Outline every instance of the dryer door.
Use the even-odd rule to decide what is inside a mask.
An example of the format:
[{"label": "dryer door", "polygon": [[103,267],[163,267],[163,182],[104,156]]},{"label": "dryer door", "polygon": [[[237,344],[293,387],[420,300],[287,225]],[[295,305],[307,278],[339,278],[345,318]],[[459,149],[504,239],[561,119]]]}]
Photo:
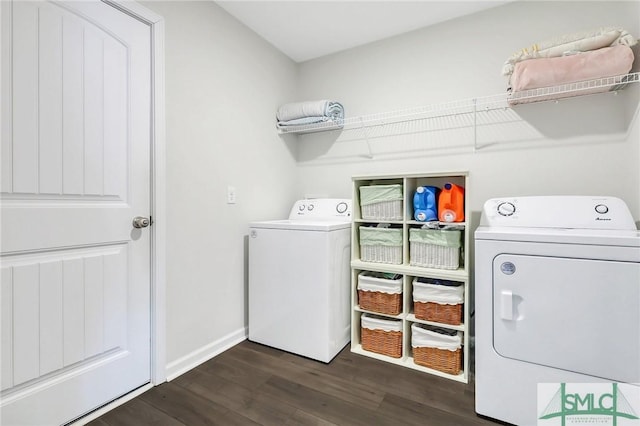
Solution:
[{"label": "dryer door", "polygon": [[493,259],[493,310],[494,348],[500,356],[621,382],[640,382],[640,264],[636,263],[536,256],[501,254]]}]

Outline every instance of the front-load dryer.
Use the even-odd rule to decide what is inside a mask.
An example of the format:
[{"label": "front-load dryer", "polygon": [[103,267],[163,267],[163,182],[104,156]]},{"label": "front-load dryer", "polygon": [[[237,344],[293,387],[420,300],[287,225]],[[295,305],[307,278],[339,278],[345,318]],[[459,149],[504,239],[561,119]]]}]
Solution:
[{"label": "front-load dryer", "polygon": [[350,340],[350,283],[351,199],[310,199],[297,201],[292,208],[288,219],[250,223],[249,235],[249,268],[248,305],[249,340],[327,363],[331,361]]},{"label": "front-load dryer", "polygon": [[[550,425],[561,416],[566,420],[568,413],[588,413],[587,392],[571,405],[563,392],[567,384],[606,383],[632,385],[630,398],[639,396],[640,370],[640,234],[625,203],[612,197],[554,196],[491,199],[485,203],[480,224],[475,233],[475,316],[476,320],[475,379],[477,413],[517,425]],[[540,384],[557,384],[558,396],[539,402]],[[639,400],[634,408],[630,405],[628,416],[637,416]],[[566,411],[580,405],[583,410]],[[602,406],[608,409],[612,406],[608,402]]]}]

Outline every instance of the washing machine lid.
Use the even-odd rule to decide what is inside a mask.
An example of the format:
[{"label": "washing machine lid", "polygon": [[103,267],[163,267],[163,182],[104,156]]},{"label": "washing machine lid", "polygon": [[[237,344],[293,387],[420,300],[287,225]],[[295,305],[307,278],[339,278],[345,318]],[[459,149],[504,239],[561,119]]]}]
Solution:
[{"label": "washing machine lid", "polygon": [[317,231],[326,232],[349,228],[352,222],[325,221],[297,220],[286,219],[284,220],[279,220],[256,222],[250,222],[250,228],[259,229],[290,230]]}]

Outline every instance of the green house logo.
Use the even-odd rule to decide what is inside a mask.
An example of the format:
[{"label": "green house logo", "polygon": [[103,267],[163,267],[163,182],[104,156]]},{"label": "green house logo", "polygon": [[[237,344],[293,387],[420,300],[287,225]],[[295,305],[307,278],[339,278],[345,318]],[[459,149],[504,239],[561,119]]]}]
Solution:
[{"label": "green house logo", "polygon": [[[640,424],[640,420],[629,401],[621,391],[617,383],[612,383],[610,388],[603,391],[601,386],[596,389],[589,389],[589,384],[574,384],[573,391],[567,391],[567,383],[561,383],[559,388],[540,415],[539,420],[546,420],[560,418],[561,426],[581,424],[609,424],[617,426],[620,419],[636,420],[632,424]],[[544,422],[539,422],[539,425],[544,425]]]}]

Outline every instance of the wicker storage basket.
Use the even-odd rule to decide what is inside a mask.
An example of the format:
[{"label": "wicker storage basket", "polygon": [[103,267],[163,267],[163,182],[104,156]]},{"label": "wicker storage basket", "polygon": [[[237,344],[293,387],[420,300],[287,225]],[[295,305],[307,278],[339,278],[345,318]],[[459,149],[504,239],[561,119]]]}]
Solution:
[{"label": "wicker storage basket", "polygon": [[380,185],[364,186],[360,187],[360,199],[361,215],[364,220],[387,221],[402,220],[402,202],[403,198],[402,189],[402,185],[396,184],[392,185]]},{"label": "wicker storage basket", "polygon": [[382,228],[359,226],[360,237],[361,261],[394,264],[402,264],[402,229],[394,228]]},{"label": "wicker storage basket", "polygon": [[402,296],[402,276],[397,276],[393,274],[389,277],[382,273],[372,272],[361,272],[358,276],[358,284],[357,288],[358,296],[358,303],[361,309],[389,315],[397,315],[401,312]]},{"label": "wicker storage basket", "polygon": [[414,362],[419,365],[454,375],[460,374],[462,367],[462,349],[460,348],[454,351],[444,350],[436,348],[426,347],[418,347],[413,349]]},{"label": "wicker storage basket", "polygon": [[367,314],[363,314],[361,318],[361,345],[364,350],[384,355],[395,358],[400,358],[402,355],[402,322],[398,320],[385,319],[375,316]]},{"label": "wicker storage basket", "polygon": [[414,228],[409,230],[410,236],[410,265],[415,266],[443,269],[457,269],[460,265],[461,237],[461,230],[453,230],[423,229]]},{"label": "wicker storage basket", "polygon": [[417,319],[436,322],[453,325],[460,325],[463,321],[464,286],[460,283],[456,283],[451,281],[446,281],[447,284],[442,284],[443,280],[435,280],[425,279],[426,283],[421,279],[416,278],[413,282],[413,298],[414,314]]},{"label": "wicker storage basket", "polygon": [[456,331],[454,335],[442,334],[433,328],[430,329],[417,324],[412,324],[412,343],[414,363],[429,368],[453,375],[459,375],[462,369],[463,354],[462,351],[462,333]]},{"label": "wicker storage basket", "polygon": [[442,304],[434,302],[414,302],[414,313],[416,318],[421,320],[437,322],[445,324],[456,325],[462,324],[462,317],[463,305],[461,304],[454,305]]}]

